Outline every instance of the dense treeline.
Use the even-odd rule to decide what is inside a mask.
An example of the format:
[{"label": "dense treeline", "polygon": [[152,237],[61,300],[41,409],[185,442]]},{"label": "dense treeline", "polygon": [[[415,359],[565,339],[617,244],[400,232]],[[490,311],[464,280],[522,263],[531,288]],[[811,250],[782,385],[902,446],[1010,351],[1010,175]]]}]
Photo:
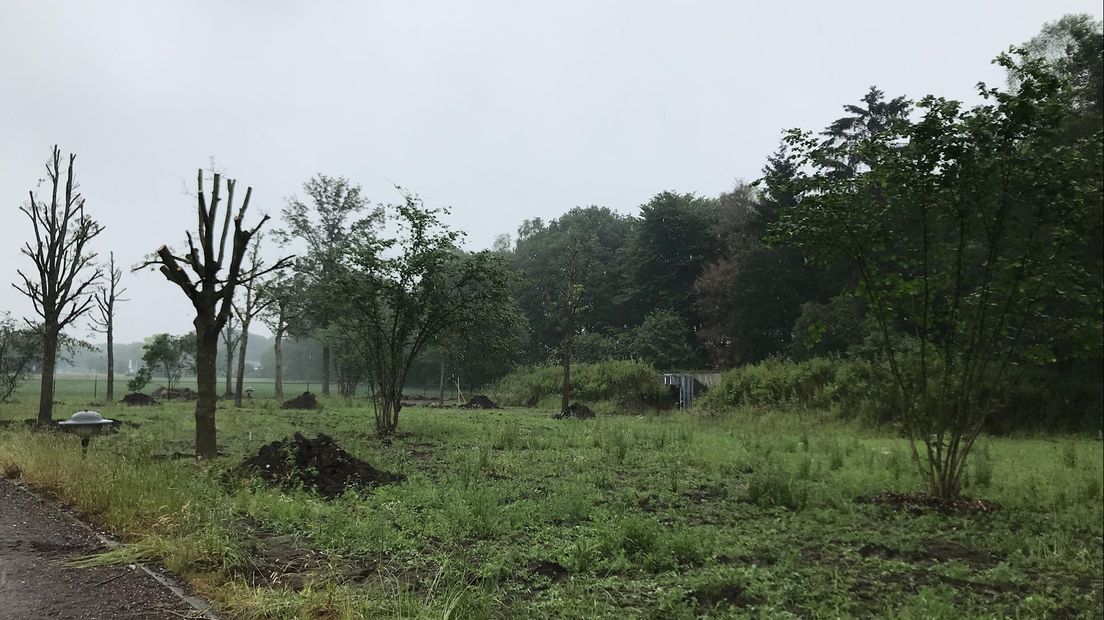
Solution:
[{"label": "dense treeline", "polygon": [[[419,385],[491,383],[522,367],[540,367],[541,399],[551,396],[555,365],[568,349],[578,364],[629,360],[658,370],[731,370],[710,406],[734,405],[778,390],[753,387],[801,377],[801,388],[778,393],[808,394],[879,422],[913,406],[1001,410],[999,426],[1097,427],[1102,398],[1102,270],[1101,135],[1104,128],[1101,25],[1087,16],[1066,16],[1000,61],[1009,76],[1004,89],[981,88],[982,104],[974,108],[939,98],[910,99],[872,88],[819,132],[792,130],[766,160],[760,177],[713,198],[669,189],[646,199],[632,215],[601,206],[579,206],[552,220],[530,219],[498,238],[490,252],[461,251],[460,234],[442,227],[436,213],[409,193],[399,205],[371,205],[347,179],[318,175],[304,184],[304,199],[290,197],[275,238],[298,255],[293,268],[256,293],[274,302],[262,317],[286,343],[253,336],[247,356],[252,376],[271,376],[279,364],[285,378],[318,380],[326,394],[332,379],[347,396],[366,384],[373,393],[399,389],[378,377]],[[116,345],[116,370],[141,357],[139,345]],[[384,221],[399,222],[409,238],[380,238]],[[74,367],[92,368],[86,353],[78,352]],[[956,404],[928,402],[934,392]],[[228,354],[221,344],[219,369]]]}]

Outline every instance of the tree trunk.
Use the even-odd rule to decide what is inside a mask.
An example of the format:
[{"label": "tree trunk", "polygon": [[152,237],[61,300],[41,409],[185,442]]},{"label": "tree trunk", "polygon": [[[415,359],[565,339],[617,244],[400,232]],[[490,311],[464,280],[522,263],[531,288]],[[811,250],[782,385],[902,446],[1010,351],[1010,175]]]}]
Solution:
[{"label": "tree trunk", "polygon": [[54,384],[56,364],[56,358],[59,336],[59,329],[55,326],[47,325],[43,325],[43,361],[41,372],[40,402],[38,416],[38,424],[43,425],[49,424],[52,420],[54,393]]},{"label": "tree trunk", "polygon": [[569,316],[565,332],[563,358],[563,381],[561,399],[561,413],[567,413],[570,407],[571,389],[571,369],[573,338],[573,320]]},{"label": "tree trunk", "polygon": [[196,457],[208,459],[217,456],[215,416],[217,404],[217,378],[216,363],[219,332],[208,326],[214,320],[197,317],[195,322],[197,335],[195,360],[196,366],[198,389],[195,414],[196,426]]},{"label": "tree trunk", "polygon": [[439,393],[439,403],[442,407],[445,402],[445,360],[443,354],[440,359]]},{"label": "tree trunk", "polygon": [[110,402],[114,401],[114,366],[113,343],[113,320],[109,314],[107,321],[106,329],[107,345],[107,365],[106,388],[106,402]]},{"label": "tree trunk", "polygon": [[324,396],[330,396],[330,382],[331,350],[329,345],[324,344],[322,350],[322,365],[321,388],[321,394]]},{"label": "tree trunk", "polygon": [[238,360],[236,380],[236,385],[234,395],[235,407],[242,407],[243,391],[243,387],[245,368],[245,361],[247,349],[250,321],[243,321],[241,325],[241,333],[238,345]]},{"label": "tree trunk", "polygon": [[282,344],[283,332],[278,329],[274,335],[275,378],[274,376],[275,391],[275,398],[278,403],[283,403],[284,399],[283,384],[282,376],[283,372]]},{"label": "tree trunk", "polygon": [[225,391],[224,396],[228,398],[233,396],[233,366],[234,348],[230,346],[227,342],[226,353]]}]

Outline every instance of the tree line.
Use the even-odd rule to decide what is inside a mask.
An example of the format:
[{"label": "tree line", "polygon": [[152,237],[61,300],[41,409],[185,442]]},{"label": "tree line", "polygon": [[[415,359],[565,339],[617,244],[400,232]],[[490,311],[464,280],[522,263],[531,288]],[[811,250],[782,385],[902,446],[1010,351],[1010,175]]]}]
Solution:
[{"label": "tree line", "polygon": [[[1098,394],[1102,364],[1102,94],[1101,25],[1087,16],[1068,16],[1045,27],[1033,40],[998,57],[1009,81],[1002,88],[978,85],[979,105],[970,107],[946,98],[889,96],[874,86],[821,131],[789,130],[759,177],[713,198],[675,191],[658,192],[629,216],[601,206],[577,207],[552,220],[530,219],[487,251],[465,252],[462,233],[443,225],[444,209],[425,205],[417,195],[398,187],[396,203],[371,203],[349,179],[318,174],[288,200],[266,239],[261,230],[267,218],[245,225],[250,189],[233,213],[235,183],[215,174],[197,175],[197,228],[186,233],[182,249],[159,248],[143,266],[156,266],[196,309],[194,362],[199,381],[197,454],[213,455],[216,361],[224,360],[227,391],[240,402],[250,326],[262,320],[273,335],[273,371],[281,399],[287,341],[318,343],[317,376],[322,394],[367,392],[381,434],[397,430],[404,383],[489,382],[521,365],[561,363],[566,408],[572,362],[633,359],[648,362],[658,370],[724,369],[774,358],[855,357],[880,363],[896,397],[895,410],[936,493],[954,494],[968,452],[1007,383],[1030,376],[1052,390],[1073,384]],[[41,419],[48,420],[52,397],[47,386],[61,330],[94,307],[99,310],[96,326],[110,337],[114,304],[124,301],[113,261],[101,268],[88,248],[101,229],[83,210],[83,199],[72,194],[72,157],[65,176],[56,147],[46,169],[53,185],[49,202],[32,194],[25,211],[34,225],[34,240],[23,249],[35,266],[16,286],[35,303],[43,362]]]}]

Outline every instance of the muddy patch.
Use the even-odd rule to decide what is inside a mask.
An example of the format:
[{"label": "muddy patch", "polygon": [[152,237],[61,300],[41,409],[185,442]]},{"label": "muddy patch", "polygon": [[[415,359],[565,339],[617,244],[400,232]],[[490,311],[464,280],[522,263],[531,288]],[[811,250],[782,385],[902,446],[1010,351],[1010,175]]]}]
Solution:
[{"label": "muddy patch", "polygon": [[897,510],[918,514],[928,512],[938,512],[944,514],[986,514],[995,512],[1001,508],[999,504],[991,501],[966,497],[951,499],[938,498],[926,493],[908,493],[886,492],[872,496],[861,496],[854,499],[858,503],[864,503],[878,505]]},{"label": "muddy patch", "polygon": [[567,569],[557,562],[548,560],[541,560],[530,563],[528,567],[529,572],[535,575],[538,575],[547,579],[554,583],[559,583],[568,579],[569,573]]},{"label": "muddy patch", "polygon": [[717,606],[744,607],[755,605],[761,602],[758,598],[746,592],[744,588],[736,584],[729,583],[713,587],[703,588],[690,591],[686,596],[687,599],[696,603],[700,610],[710,610]]}]

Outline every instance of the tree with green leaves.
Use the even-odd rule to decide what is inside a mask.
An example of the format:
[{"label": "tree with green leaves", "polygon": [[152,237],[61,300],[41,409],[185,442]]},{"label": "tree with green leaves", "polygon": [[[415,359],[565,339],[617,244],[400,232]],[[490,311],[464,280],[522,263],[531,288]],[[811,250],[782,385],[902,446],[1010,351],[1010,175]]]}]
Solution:
[{"label": "tree with green leaves", "polygon": [[[307,287],[300,292],[306,300],[304,320],[310,323],[312,333],[322,341],[321,372],[321,391],[323,395],[330,395],[330,374],[333,363],[332,343],[326,341],[327,330],[339,312],[340,305],[334,294],[335,284],[342,278],[346,255],[350,252],[355,241],[352,230],[353,223],[366,220],[378,225],[382,217],[379,209],[370,209],[370,203],[362,195],[361,187],[344,178],[317,174],[302,185],[306,201],[295,196],[289,197],[282,211],[284,227],[275,231],[276,238],[285,246],[302,246],[293,269],[306,280]],[[372,231],[374,226],[362,226],[361,231]]]},{"label": "tree with green leaves", "polygon": [[40,355],[41,338],[33,330],[21,326],[22,322],[14,319],[4,311],[0,316],[0,402],[7,402],[26,377],[26,373],[33,367],[34,360]]},{"label": "tree with green leaves", "polygon": [[166,382],[166,388],[170,398],[173,396],[175,387],[185,372],[193,371],[195,367],[196,338],[194,333],[175,336],[166,333],[157,334],[147,343],[143,347],[143,367],[149,369],[149,376],[153,376],[153,369],[159,369]]},{"label": "tree with green leaves", "polygon": [[507,293],[508,271],[500,256],[491,252],[480,252],[466,256],[456,250],[463,233],[446,228],[440,218],[447,210],[427,208],[417,196],[404,192],[404,202],[384,207],[385,222],[400,232],[395,237],[381,237],[375,232],[381,221],[377,214],[360,221],[354,228],[349,264],[338,290],[345,303],[336,327],[360,354],[368,367],[368,381],[375,413],[376,431],[382,435],[392,434],[398,429],[402,392],[411,366],[421,351],[443,334],[453,333],[475,320],[475,313],[504,298]]},{"label": "tree with green leaves", "polygon": [[668,191],[658,194],[640,208],[640,217],[625,253],[624,294],[635,326],[652,310],[669,310],[684,318],[694,331],[700,326],[700,319],[694,307],[693,285],[708,264],[715,259],[719,250],[719,240],[716,234],[717,202],[690,194],[679,194]]},{"label": "tree with green leaves", "polygon": [[526,319],[530,333],[529,362],[541,362],[559,354],[563,343],[563,317],[557,306],[562,302],[563,287],[562,274],[571,253],[575,250],[584,272],[579,275],[589,283],[580,294],[580,308],[575,320],[578,333],[613,333],[622,331],[640,321],[629,312],[623,295],[624,267],[623,253],[633,234],[636,221],[602,206],[575,207],[549,223],[538,218],[525,221],[518,231],[518,237],[512,253],[504,253],[519,276],[515,281],[513,294]]},{"label": "tree with green leaves", "polygon": [[25,243],[20,252],[32,261],[34,269],[29,275],[22,270],[17,271],[23,283],[12,285],[29,299],[40,320],[32,323],[42,339],[41,381],[39,406],[37,418],[39,425],[52,422],[54,398],[54,379],[62,330],[87,312],[94,303],[93,292],[102,274],[95,261],[97,256],[88,245],[104,228],[85,213],[85,199],[77,190],[74,170],[75,154],[69,155],[67,171],[61,171],[61,151],[55,145],[45,168],[49,184],[49,202],[40,199],[34,190],[29,193],[29,202],[19,208],[32,223],[34,241]]},{"label": "tree with green leaves", "polygon": [[[881,345],[881,361],[893,379],[894,407],[931,494],[948,499],[960,494],[968,455],[1005,390],[1027,366],[1052,358],[1049,309],[1044,301],[1054,294],[1090,299],[1102,276],[1084,268],[1085,232],[1100,224],[1104,188],[1101,133],[1071,140],[1067,128],[1078,112],[1071,99],[1071,83],[1042,60],[1002,54],[997,61],[1015,77],[1016,89],[1010,92],[980,86],[984,103],[970,109],[944,98],[926,97],[919,102],[920,118],[913,122],[903,115],[881,131],[843,143],[795,130],[788,135],[789,157],[799,171],[792,186],[799,200],[783,213],[778,229],[780,239],[800,245],[822,262],[849,261],[861,276],[857,293],[866,304]],[[839,162],[863,161],[853,174],[840,174]],[[1099,306],[1091,319],[1099,322]]]}]

